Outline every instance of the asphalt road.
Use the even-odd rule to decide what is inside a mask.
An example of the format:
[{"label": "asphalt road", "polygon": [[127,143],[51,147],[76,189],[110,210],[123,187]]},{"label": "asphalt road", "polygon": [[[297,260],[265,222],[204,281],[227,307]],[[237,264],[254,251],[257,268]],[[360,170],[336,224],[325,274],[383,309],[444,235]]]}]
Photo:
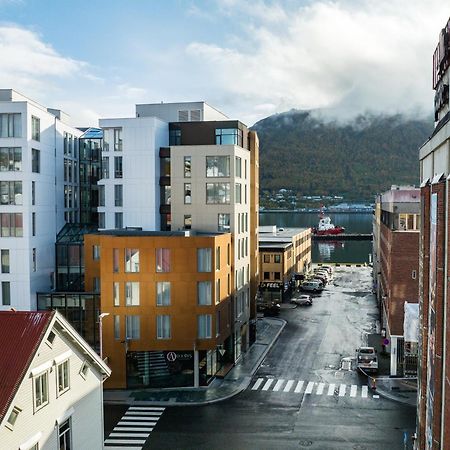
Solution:
[{"label": "asphalt road", "polygon": [[[163,411],[143,449],[243,449],[321,449],[390,450],[410,448],[409,437],[406,448],[404,444],[405,433],[409,436],[415,431],[415,409],[381,398],[374,398],[373,393],[364,388],[366,381],[361,375],[345,366],[342,370],[342,359],[354,356],[356,348],[363,344],[365,334],[374,331],[378,315],[374,297],[370,294],[371,281],[369,268],[346,268],[337,270],[332,284],[321,295],[314,297],[313,306],[282,310],[281,317],[287,320],[288,324],[256,374],[247,390],[230,400],[214,405],[199,407],[169,407]],[[123,412],[124,407],[108,408],[106,430],[110,429]]]}]

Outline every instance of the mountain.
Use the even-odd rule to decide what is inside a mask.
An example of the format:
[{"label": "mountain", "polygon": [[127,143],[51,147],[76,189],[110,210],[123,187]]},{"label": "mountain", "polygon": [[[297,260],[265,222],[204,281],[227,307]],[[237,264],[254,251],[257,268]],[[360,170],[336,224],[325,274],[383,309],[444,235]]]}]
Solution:
[{"label": "mountain", "polygon": [[282,188],[291,189],[301,195],[344,195],[346,200],[371,200],[376,193],[385,191],[393,184],[419,184],[419,172],[418,149],[428,138],[434,129],[432,119],[412,119],[397,115],[360,115],[350,122],[342,123],[322,120],[312,112],[293,110],[289,112],[270,116],[256,123],[252,128],[258,132],[260,143],[260,190],[276,191]]}]

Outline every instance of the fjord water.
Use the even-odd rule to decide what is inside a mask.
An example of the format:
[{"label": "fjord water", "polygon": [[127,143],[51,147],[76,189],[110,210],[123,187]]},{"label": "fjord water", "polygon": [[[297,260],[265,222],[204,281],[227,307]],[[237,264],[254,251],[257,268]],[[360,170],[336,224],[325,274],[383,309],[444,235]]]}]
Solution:
[{"label": "fjord water", "polygon": [[[334,240],[326,241],[312,241],[312,262],[360,263],[369,262],[369,256],[372,252],[372,241],[367,240],[363,241],[351,241],[347,240],[343,241]],[[260,222],[260,226],[274,225],[285,228],[304,227],[313,227],[317,225],[319,218],[318,213],[283,212],[272,212],[264,211],[259,214]],[[368,234],[372,233],[372,223],[373,215],[370,213],[327,213],[331,220],[335,225],[345,227],[347,233]]]}]

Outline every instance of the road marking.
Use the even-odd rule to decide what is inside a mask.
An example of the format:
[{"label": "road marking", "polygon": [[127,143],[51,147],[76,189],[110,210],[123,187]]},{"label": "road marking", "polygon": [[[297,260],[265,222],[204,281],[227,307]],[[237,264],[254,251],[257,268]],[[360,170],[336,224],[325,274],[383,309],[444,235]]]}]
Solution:
[{"label": "road marking", "polygon": [[378,395],[373,395],[374,400],[375,399],[379,399],[381,397]]},{"label": "road marking", "polygon": [[126,421],[152,421],[157,422],[159,418],[158,417],[146,416],[148,417],[134,416],[123,416],[121,419],[121,420]]},{"label": "road marking", "polygon": [[128,409],[130,410],[134,410],[151,411],[158,411],[163,412],[165,409],[165,407],[151,407],[153,406],[148,407],[136,406],[132,406]]},{"label": "road marking", "polygon": [[257,390],[260,386],[262,383],[264,379],[262,378],[258,378],[258,379],[255,383],[251,389],[253,390]]},{"label": "road marking", "polygon": [[162,414],[162,412],[153,412],[135,411],[128,411],[124,414],[127,416],[147,416],[145,417],[152,416],[161,416]]},{"label": "road marking", "polygon": [[284,382],[284,379],[279,379],[276,383],[273,389],[273,391],[279,391],[281,387],[281,386]]},{"label": "road marking", "polygon": [[274,380],[275,379],[268,379],[264,385],[262,389],[263,391],[267,391]]},{"label": "road marking", "polygon": [[345,384],[341,384],[339,390],[339,396],[341,397],[345,396],[346,390],[346,386]]},{"label": "road marking", "polygon": [[319,383],[317,389],[316,394],[318,395],[322,395],[323,393],[324,388],[325,384],[326,383]]},{"label": "road marking", "polygon": [[361,394],[362,398],[367,398],[368,396],[368,386],[362,386],[362,390]]},{"label": "road marking", "polygon": [[113,431],[138,431],[151,432],[153,429],[153,427],[130,427],[116,426]]},{"label": "road marking", "polygon": [[284,392],[289,392],[293,385],[295,381],[296,380],[288,380],[288,381],[283,391]]},{"label": "road marking", "polygon": [[300,393],[304,383],[304,381],[298,381],[297,385],[294,391],[294,393]]},{"label": "road marking", "polygon": [[112,432],[109,436],[109,438],[120,438],[124,437],[133,438],[149,438],[147,437],[151,434],[149,433],[130,433],[116,432]]},{"label": "road marking", "polygon": [[314,387],[315,382],[309,382],[305,390],[305,394],[311,394]]},{"label": "road marking", "polygon": [[132,446],[134,447],[125,446],[127,447],[119,446],[112,446],[108,445],[106,446],[107,450],[142,450],[142,446],[136,447]]},{"label": "road marking", "polygon": [[139,425],[146,426],[155,426],[157,422],[155,421],[136,422],[132,421],[122,421],[122,420],[118,422],[118,425],[123,426],[129,426],[127,425],[134,426],[141,426]]},{"label": "road marking", "polygon": [[105,439],[105,444],[143,444],[141,445],[145,444],[146,440],[138,439],[107,439],[106,441]]},{"label": "road marking", "polygon": [[352,385],[351,388],[350,393],[350,397],[356,397],[357,391],[357,385]]},{"label": "road marking", "polygon": [[329,385],[327,395],[330,396],[334,395],[335,385],[334,383]]}]

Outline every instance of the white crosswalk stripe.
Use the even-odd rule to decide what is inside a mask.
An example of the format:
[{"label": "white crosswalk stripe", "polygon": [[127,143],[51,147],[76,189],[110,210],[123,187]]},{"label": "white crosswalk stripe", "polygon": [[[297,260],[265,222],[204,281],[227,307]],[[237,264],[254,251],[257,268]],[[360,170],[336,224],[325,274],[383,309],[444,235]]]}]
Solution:
[{"label": "white crosswalk stripe", "polygon": [[157,423],[166,408],[160,407],[130,406],[119,421],[115,427],[104,442],[106,450],[115,450],[119,449],[126,450],[141,450]]},{"label": "white crosswalk stripe", "polygon": [[[348,390],[346,384],[341,384],[307,381],[290,379],[290,380],[270,378],[260,377],[255,382],[250,388],[253,391],[265,391],[280,392],[294,394],[314,394],[318,396],[322,395],[343,397],[348,396],[352,398],[358,397],[358,390],[360,386],[360,398],[370,398],[369,393],[368,386],[348,385]],[[138,421],[143,419],[147,421],[152,420],[157,421],[157,417],[146,417],[145,419],[138,416],[129,416],[125,415],[122,419],[122,423],[125,421]],[[373,398],[377,398],[374,394]]]}]

